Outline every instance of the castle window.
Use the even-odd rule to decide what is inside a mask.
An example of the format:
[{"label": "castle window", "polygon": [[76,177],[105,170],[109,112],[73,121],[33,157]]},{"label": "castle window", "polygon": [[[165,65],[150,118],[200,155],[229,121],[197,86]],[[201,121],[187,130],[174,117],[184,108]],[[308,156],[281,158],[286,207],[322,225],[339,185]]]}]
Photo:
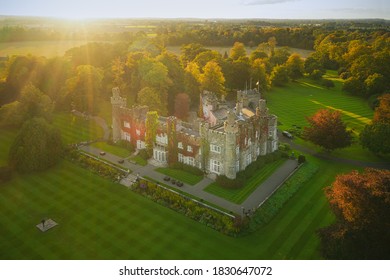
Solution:
[{"label": "castle window", "polygon": [[239,155],[239,150],[240,150],[238,145],[237,147],[236,145],[236,155]]},{"label": "castle window", "polygon": [[184,160],[183,159],[183,155],[180,153],[178,153],[178,160],[179,162],[183,162]]},{"label": "castle window", "polygon": [[188,153],[189,152],[193,152],[192,146],[188,145],[187,148]]},{"label": "castle window", "polygon": [[136,132],[137,136],[140,136],[140,130],[138,129],[136,129]]},{"label": "castle window", "polygon": [[194,158],[192,157],[188,157],[188,164],[192,166],[196,165],[194,163]]},{"label": "castle window", "polygon": [[252,145],[251,144],[251,139],[249,137],[248,142],[248,146]]},{"label": "castle window", "polygon": [[126,128],[130,128],[130,123],[126,121],[124,121],[124,127]]},{"label": "castle window", "polygon": [[259,134],[257,130],[256,132],[256,136],[255,136],[257,140],[259,138]]},{"label": "castle window", "polygon": [[273,135],[273,131],[269,131],[269,137],[272,137]]},{"label": "castle window", "polygon": [[124,138],[124,140],[129,141],[131,140],[130,134],[128,132],[124,132],[124,136],[123,134]]},{"label": "castle window", "polygon": [[178,143],[178,148],[181,149],[183,149],[183,143],[181,142]]},{"label": "castle window", "polygon": [[219,161],[211,159],[210,162],[210,168],[211,172],[213,172],[219,174],[220,174],[221,170],[221,163]]},{"label": "castle window", "polygon": [[261,155],[260,154],[260,147],[257,147],[257,156]]},{"label": "castle window", "polygon": [[240,164],[238,159],[236,162],[236,172],[239,172],[240,170]]},{"label": "castle window", "polygon": [[210,145],[210,150],[213,152],[217,153],[221,153],[221,147],[217,145],[211,144]]},{"label": "castle window", "polygon": [[251,165],[252,159],[252,155],[249,153],[247,156],[247,167],[250,163]]}]

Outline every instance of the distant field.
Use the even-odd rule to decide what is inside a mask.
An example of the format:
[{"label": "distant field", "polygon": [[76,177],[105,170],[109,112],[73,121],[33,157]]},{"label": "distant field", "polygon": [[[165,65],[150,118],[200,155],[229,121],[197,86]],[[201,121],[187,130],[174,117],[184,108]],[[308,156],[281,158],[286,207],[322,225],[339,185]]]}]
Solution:
[{"label": "distant field", "polygon": [[[223,55],[226,52],[229,56],[230,48],[231,50],[232,46],[224,46],[220,47],[210,46],[205,46],[205,48],[206,48],[217,51]],[[291,53],[297,53],[301,55],[301,57],[306,58],[314,51],[301,49],[294,48],[290,48]],[[172,52],[176,54],[176,55],[180,55],[181,53],[181,46],[167,46],[167,50]],[[248,47],[246,48],[248,55],[257,48],[250,48]]]},{"label": "distant field", "polygon": [[76,47],[89,43],[89,41],[67,41],[32,41],[18,42],[0,43],[0,57],[10,56],[15,55],[25,55],[29,54],[33,55],[50,57],[59,56],[63,56],[67,50]]}]

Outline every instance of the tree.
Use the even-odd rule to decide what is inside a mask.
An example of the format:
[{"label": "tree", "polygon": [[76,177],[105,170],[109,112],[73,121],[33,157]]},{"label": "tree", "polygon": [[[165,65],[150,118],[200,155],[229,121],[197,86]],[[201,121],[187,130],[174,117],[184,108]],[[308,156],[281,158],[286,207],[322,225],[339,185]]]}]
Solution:
[{"label": "tree", "polygon": [[286,66],[284,65],[278,65],[274,67],[271,73],[270,78],[272,86],[282,86],[289,82],[288,70]]},{"label": "tree", "polygon": [[379,106],[375,110],[374,117],[372,123],[365,126],[364,130],[360,133],[360,141],[363,147],[367,148],[376,154],[390,154],[390,94],[385,94],[378,98],[379,100]]},{"label": "tree", "polygon": [[166,95],[160,93],[154,88],[148,87],[146,87],[139,91],[138,96],[138,103],[141,105],[145,105],[149,107],[149,110],[158,112],[162,115],[166,115],[167,113],[167,104]]},{"label": "tree", "polygon": [[386,123],[390,122],[390,93],[388,93],[383,95],[378,98],[379,102],[379,106],[375,109],[373,121],[376,122],[381,122]]},{"label": "tree", "polygon": [[147,113],[145,127],[146,132],[145,137],[145,142],[146,148],[149,154],[152,152],[156,135],[157,131],[158,123],[158,113],[155,111],[148,111]]},{"label": "tree", "polygon": [[211,61],[207,63],[203,69],[203,75],[202,73],[200,77],[201,85],[201,89],[203,90],[207,90],[221,95],[225,95],[225,86],[224,88],[225,79],[220,66],[215,62]]},{"label": "tree", "polygon": [[188,95],[189,94],[183,93],[179,93],[181,94],[177,94],[175,100],[175,116],[180,119],[183,120],[187,120],[189,112],[190,106],[190,99]]},{"label": "tree", "polygon": [[369,76],[368,76],[364,82],[366,89],[366,95],[370,96],[373,95],[378,94],[382,94],[386,89],[386,80],[383,76],[382,74],[375,73]]},{"label": "tree", "polygon": [[295,80],[303,76],[304,64],[304,63],[300,55],[295,53],[288,58],[288,59],[286,63],[286,68],[287,66],[289,77],[293,80]]},{"label": "tree", "polygon": [[323,256],[329,259],[388,259],[390,252],[390,237],[389,233],[390,223],[390,194],[389,190],[390,182],[390,170],[365,169],[363,173],[353,171],[347,174],[338,175],[332,185],[326,189],[326,194],[332,210],[336,218],[335,223],[319,231]]},{"label": "tree", "polygon": [[70,108],[71,104],[77,110],[83,112],[87,112],[92,114],[97,112],[98,108],[98,100],[102,90],[102,86],[103,74],[102,70],[90,65],[81,65],[76,68],[76,72],[74,76],[70,78],[66,81],[65,89],[65,102]]},{"label": "tree", "polygon": [[19,132],[10,148],[9,155],[9,165],[17,170],[21,172],[39,171],[44,170],[56,164],[60,159],[63,151],[61,137],[59,130],[49,125],[45,119],[41,118],[33,118],[33,119],[26,121]]},{"label": "tree", "polygon": [[198,100],[198,99],[200,92],[200,76],[201,76],[199,68],[197,64],[193,62],[190,62],[185,69],[184,80],[185,92],[188,93],[192,100]]},{"label": "tree", "polygon": [[233,46],[230,51],[230,57],[233,61],[247,56],[247,53],[244,44],[239,42],[235,42]]},{"label": "tree", "polygon": [[368,125],[366,125],[360,135],[360,140],[361,144],[364,148],[368,148],[371,151],[376,154],[390,154],[390,123],[378,122]]},{"label": "tree", "polygon": [[262,59],[257,59],[253,61],[251,68],[251,76],[252,80],[256,83],[260,83],[258,85],[260,91],[265,91],[269,89],[270,85],[269,78],[266,72],[266,67]]},{"label": "tree", "polygon": [[29,84],[23,88],[23,89],[19,100],[13,102],[5,105],[0,108],[0,126],[13,126],[20,127],[25,121],[30,119],[34,117],[42,117],[49,121],[51,120],[54,105],[50,98],[42,92],[37,88],[31,84]]},{"label": "tree", "polygon": [[341,113],[338,111],[332,111],[325,109],[321,109],[312,116],[307,118],[309,125],[308,127],[304,127],[304,137],[311,142],[322,147],[327,151],[331,151],[335,149],[346,147],[351,145],[351,132],[346,130],[346,126],[341,119]]},{"label": "tree", "polygon": [[183,45],[181,48],[181,60],[184,67],[186,67],[189,62],[193,61],[198,54],[203,52],[207,50],[208,49],[204,48],[201,44],[194,43],[190,43],[192,44]]}]

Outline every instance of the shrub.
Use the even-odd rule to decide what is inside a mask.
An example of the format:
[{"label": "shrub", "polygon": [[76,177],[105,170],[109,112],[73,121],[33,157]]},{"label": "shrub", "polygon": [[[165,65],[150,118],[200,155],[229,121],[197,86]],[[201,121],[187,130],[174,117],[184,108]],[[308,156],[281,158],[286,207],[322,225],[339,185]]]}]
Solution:
[{"label": "shrub", "polygon": [[143,149],[139,150],[139,151],[138,155],[145,160],[147,160],[151,157],[146,149]]},{"label": "shrub", "polygon": [[329,88],[327,89],[335,87],[335,85],[333,81],[331,81],[333,80],[323,79],[321,83],[324,87]]},{"label": "shrub", "polygon": [[183,195],[178,194],[163,188],[155,183],[141,179],[140,181],[133,186],[133,190],[138,193],[166,207],[170,208],[214,229],[228,235],[236,236],[240,231],[244,223],[239,221],[239,218],[234,219],[228,216],[207,207],[195,201],[194,201]]},{"label": "shrub", "polygon": [[306,160],[306,159],[304,155],[299,155],[298,158],[298,163],[301,164],[307,161]]},{"label": "shrub", "polygon": [[241,178],[231,179],[228,178],[224,175],[220,175],[218,176],[217,177],[216,182],[219,186],[223,186],[225,188],[232,189],[239,188],[243,186],[245,182],[245,180]]}]

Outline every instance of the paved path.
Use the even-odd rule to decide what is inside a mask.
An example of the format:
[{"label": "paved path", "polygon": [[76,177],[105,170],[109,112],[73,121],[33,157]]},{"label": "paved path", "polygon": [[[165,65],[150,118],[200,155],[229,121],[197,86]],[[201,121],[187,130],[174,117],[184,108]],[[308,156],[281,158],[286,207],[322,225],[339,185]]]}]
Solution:
[{"label": "paved path", "polygon": [[[184,186],[180,188],[168,182],[172,187],[178,189],[223,208],[233,213],[241,214],[243,209],[251,209],[256,208],[276,190],[284,180],[287,177],[291,174],[297,166],[297,162],[294,160],[287,160],[283,165],[260,186],[241,204],[236,204],[217,196],[204,191],[205,188],[214,181],[206,177],[205,177],[198,183],[194,185],[184,184]],[[126,160],[122,165],[125,169],[129,169],[133,171],[129,176],[130,177],[121,180],[121,184],[128,186],[137,174],[142,177],[149,177],[160,182],[164,182],[163,178],[167,175],[165,175],[155,171],[156,167],[149,164],[145,166],[134,164]],[[81,146],[80,149],[101,158],[111,162],[116,163],[122,158],[112,154],[107,153],[103,156],[100,155],[101,150],[91,146]]]}]

